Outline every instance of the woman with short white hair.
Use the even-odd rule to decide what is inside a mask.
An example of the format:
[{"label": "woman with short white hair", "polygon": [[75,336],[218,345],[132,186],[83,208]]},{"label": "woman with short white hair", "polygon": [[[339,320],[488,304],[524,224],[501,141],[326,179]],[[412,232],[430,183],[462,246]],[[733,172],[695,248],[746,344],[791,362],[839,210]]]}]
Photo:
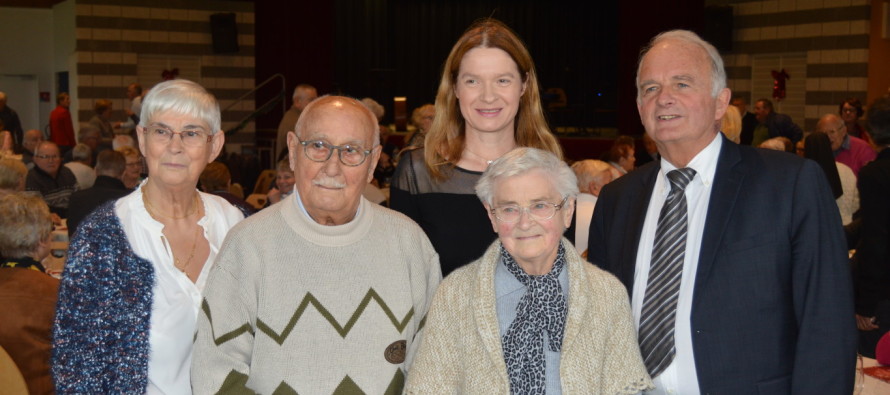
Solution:
[{"label": "woman with short white hair", "polygon": [[189,375],[192,345],[202,292],[213,261],[228,230],[244,218],[244,214],[220,197],[199,192],[196,188],[202,170],[217,157],[224,144],[224,134],[220,127],[220,110],[216,99],[197,83],[184,80],[172,80],[156,85],[145,98],[137,130],[139,147],[145,157],[149,176],[129,195],[99,208],[80,224],[69,248],[68,259],[60,289],[54,332],[53,376],[59,393],[145,393],[190,394],[191,390]]},{"label": "woman with short white hair", "polygon": [[406,394],[440,393],[470,393],[555,394],[568,393],[627,394],[653,388],[640,355],[626,290],[616,278],[583,260],[562,235],[571,219],[578,189],[573,171],[552,153],[534,148],[516,148],[492,163],[483,174],[475,188],[498,237],[481,258],[455,271],[442,282],[429,310],[424,337],[407,379]]}]

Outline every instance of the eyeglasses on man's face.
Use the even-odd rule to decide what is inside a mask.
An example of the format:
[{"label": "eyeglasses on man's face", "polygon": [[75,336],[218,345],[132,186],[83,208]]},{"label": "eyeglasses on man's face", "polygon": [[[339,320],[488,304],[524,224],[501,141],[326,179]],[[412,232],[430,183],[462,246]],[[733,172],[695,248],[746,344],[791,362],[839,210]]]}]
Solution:
[{"label": "eyeglasses on man's face", "polygon": [[60,155],[41,155],[37,154],[33,156],[40,159],[49,160],[55,160],[60,159]]},{"label": "eyeglasses on man's face", "polygon": [[361,165],[373,150],[365,150],[362,146],[348,144],[340,146],[331,144],[322,140],[303,140],[297,137],[298,141],[302,145],[305,156],[309,159],[315,162],[326,162],[331,156],[334,150],[338,150],[338,158],[342,164],[353,167]]},{"label": "eyeglasses on man's face", "polygon": [[151,125],[143,128],[143,130],[149,140],[160,144],[166,144],[170,143],[175,135],[179,135],[183,145],[191,147],[199,147],[203,146],[211,141],[213,136],[208,132],[200,128],[188,129],[177,132],[165,126],[157,125]]},{"label": "eyeglasses on man's face", "polygon": [[513,223],[519,221],[524,210],[532,219],[544,221],[550,219],[555,215],[557,211],[563,208],[568,200],[568,195],[558,204],[551,203],[546,201],[539,201],[533,202],[525,207],[514,204],[496,207],[491,209],[491,213],[500,221],[506,223]]}]

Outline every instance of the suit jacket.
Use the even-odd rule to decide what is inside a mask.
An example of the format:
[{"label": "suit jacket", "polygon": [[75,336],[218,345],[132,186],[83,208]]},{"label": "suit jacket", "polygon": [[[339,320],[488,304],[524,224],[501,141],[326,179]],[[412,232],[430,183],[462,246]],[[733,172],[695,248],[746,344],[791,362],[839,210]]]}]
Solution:
[{"label": "suit jacket", "polygon": [[[696,274],[691,314],[692,343],[701,393],[740,394],[848,394],[853,390],[856,341],[850,272],[847,264],[844,234],[837,209],[824,176],[816,164],[786,153],[741,146],[724,139],[712,188]],[[590,232],[589,260],[617,275],[632,296],[638,244],[660,163],[655,161],[608,184],[601,193],[594,212]]]},{"label": "suit jacket", "polygon": [[768,129],[770,139],[771,138],[782,136],[786,137],[796,144],[803,136],[803,130],[796,124],[792,120],[788,115],[771,112],[766,118],[765,123]]},{"label": "suit jacket", "polygon": [[740,134],[740,144],[745,145],[751,145],[753,138],[753,133],[759,122],[757,120],[756,115],[750,112],[746,112],[742,118],[742,128]]},{"label": "suit jacket", "polygon": [[[890,196],[890,149],[883,149],[875,159],[860,170],[858,182],[860,195],[861,219],[860,238],[856,251],[857,268],[855,277],[856,285],[856,313],[868,317],[875,316],[876,307],[880,301],[890,301],[890,250],[890,205],[887,201],[887,196]],[[885,325],[890,322],[880,322]]]}]

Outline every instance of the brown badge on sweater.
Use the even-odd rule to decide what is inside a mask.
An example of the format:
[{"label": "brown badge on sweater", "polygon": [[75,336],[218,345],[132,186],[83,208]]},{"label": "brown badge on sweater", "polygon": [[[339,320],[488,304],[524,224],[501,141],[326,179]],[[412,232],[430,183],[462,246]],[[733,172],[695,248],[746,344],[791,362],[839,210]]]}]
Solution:
[{"label": "brown badge on sweater", "polygon": [[387,347],[384,352],[384,356],[387,361],[393,364],[400,364],[405,361],[406,353],[406,340],[400,340],[395,342],[394,342]]}]

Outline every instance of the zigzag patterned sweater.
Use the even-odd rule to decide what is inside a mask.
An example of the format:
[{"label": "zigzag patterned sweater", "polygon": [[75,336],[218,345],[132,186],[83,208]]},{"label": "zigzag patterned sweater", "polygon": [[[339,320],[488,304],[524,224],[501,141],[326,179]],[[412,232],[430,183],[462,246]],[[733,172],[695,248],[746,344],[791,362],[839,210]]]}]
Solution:
[{"label": "zigzag patterned sweater", "polygon": [[362,199],[357,217],[349,223],[338,226],[325,226],[314,223],[298,206],[295,195],[247,219],[230,231],[209,277],[199,320],[192,367],[192,383],[195,394],[218,393],[309,394],[400,394],[404,381],[404,372],[411,362],[427,310],[441,277],[437,254],[420,227],[403,215]]}]

